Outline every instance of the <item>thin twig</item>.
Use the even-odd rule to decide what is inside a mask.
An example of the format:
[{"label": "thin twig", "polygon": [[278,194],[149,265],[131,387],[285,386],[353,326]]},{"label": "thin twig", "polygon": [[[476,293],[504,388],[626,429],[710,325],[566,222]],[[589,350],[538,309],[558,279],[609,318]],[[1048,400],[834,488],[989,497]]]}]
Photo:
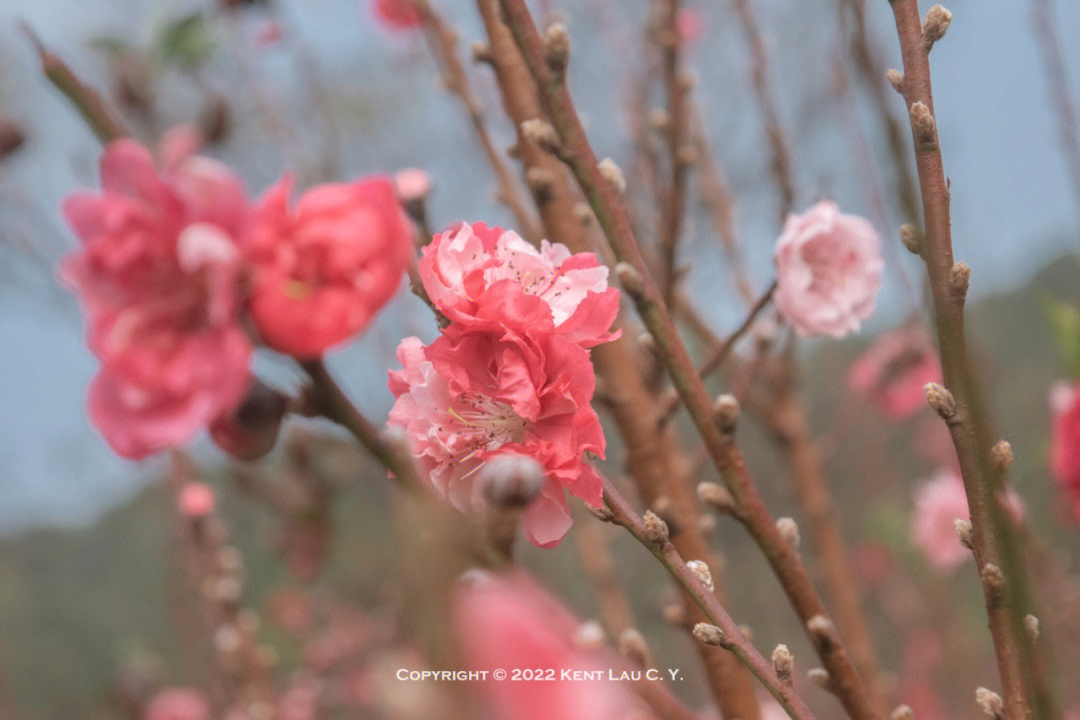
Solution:
[{"label": "thin twig", "polygon": [[[561,142],[561,154],[582,189],[623,271],[624,286],[651,334],[677,389],[712,458],[738,505],[738,517],[762,549],[804,624],[816,615],[828,615],[797,553],[782,536],[743,464],[742,455],[729,436],[714,424],[711,398],[682,341],[656,285],[647,271],[625,207],[614,188],[605,178],[587,138],[563,78],[553,73],[544,61],[544,46],[524,0],[499,0],[506,19],[530,69]],[[832,686],[854,720],[873,720],[879,716],[868,697],[842,643],[815,643],[832,679]]]}]

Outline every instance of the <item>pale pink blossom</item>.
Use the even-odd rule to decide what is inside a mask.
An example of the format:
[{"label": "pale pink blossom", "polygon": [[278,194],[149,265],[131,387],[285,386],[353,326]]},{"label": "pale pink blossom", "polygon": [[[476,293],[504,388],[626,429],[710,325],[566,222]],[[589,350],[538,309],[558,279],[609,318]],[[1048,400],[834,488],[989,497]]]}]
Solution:
[{"label": "pale pink blossom", "polygon": [[243,184],[227,167],[207,158],[189,154],[198,144],[186,131],[177,131],[165,142],[166,166],[160,172],[148,150],[127,138],[109,144],[101,160],[101,193],[79,192],[67,196],[61,209],[81,244],[79,249],[61,260],[59,278],[80,300],[86,318],[88,346],[103,364],[88,393],[88,409],[91,421],[118,454],[136,459],[186,442],[218,416],[235,408],[248,386],[251,345],[239,324],[242,263],[239,245],[248,225],[249,211]]},{"label": "pale pink blossom", "polygon": [[531,543],[543,547],[556,546],[571,525],[565,494],[566,490],[595,508],[601,503],[602,480],[586,459],[587,454],[603,457],[605,444],[602,428],[590,404],[596,378],[586,350],[560,335],[535,333],[520,334],[508,328],[470,329],[452,323],[429,347],[414,337],[403,340],[396,355],[404,368],[390,372],[389,387],[397,399],[388,420],[406,431],[413,451],[439,490],[461,509],[475,507],[481,500],[477,472],[487,459],[512,452],[536,459],[547,475],[541,495],[527,507],[522,520],[523,531]]},{"label": "pale pink blossom", "polygon": [[386,27],[396,31],[417,29],[422,23],[423,18],[416,6],[411,0],[373,0],[373,11],[376,19]]},{"label": "pale pink blossom", "polygon": [[425,199],[431,191],[432,183],[429,173],[420,168],[409,168],[396,173],[394,177],[395,188],[399,198],[404,203],[415,202]]},{"label": "pale pink blossom", "polygon": [[[921,484],[915,491],[911,530],[912,540],[932,564],[943,569],[955,568],[971,555],[971,551],[962,546],[956,532],[956,520],[970,520],[969,507],[962,479],[954,470],[942,469],[935,476]],[[1010,487],[1000,502],[1008,517],[1015,523],[1022,522],[1025,512],[1024,504],[1020,497]]]},{"label": "pale pink blossom", "polygon": [[[627,683],[612,681],[610,674],[617,676],[630,669],[610,648],[585,646],[575,641],[582,624],[567,608],[523,571],[515,570],[498,574],[474,569],[460,580],[452,595],[452,619],[465,667],[472,670],[519,669],[532,673],[539,671],[544,679],[537,681],[496,681],[491,678],[476,685],[480,695],[486,701],[494,720],[621,720],[631,717],[652,720],[654,716]],[[563,679],[563,671],[583,673],[572,679]]]},{"label": "pale pink blossom", "polygon": [[923,389],[926,383],[942,383],[941,368],[936,353],[926,334],[920,330],[905,328],[884,334],[849,367],[847,380],[850,387],[870,400],[883,416],[892,420],[908,419],[927,406]]},{"label": "pale pink blossom", "polygon": [[265,48],[279,43],[284,38],[284,27],[277,19],[267,19],[258,25],[253,32],[252,37],[252,42],[255,47]]},{"label": "pale pink blossom", "polygon": [[205,484],[197,481],[188,481],[183,484],[178,493],[177,504],[180,514],[191,519],[202,519],[213,513],[216,505],[216,499],[213,490]]},{"label": "pale pink blossom", "polygon": [[522,330],[542,332],[553,331],[585,347],[591,347],[618,337],[608,331],[619,310],[619,291],[607,285],[608,270],[590,253],[571,254],[565,245],[543,241],[539,249],[512,232],[476,223],[462,225],[436,236],[425,249],[419,264],[419,273],[425,289],[437,308],[452,321],[471,326],[503,325]]},{"label": "pale pink blossom", "polygon": [[143,714],[143,720],[210,720],[211,716],[210,706],[202,693],[196,690],[183,688],[169,688],[158,693],[149,704]]},{"label": "pale pink blossom", "polygon": [[1075,521],[1080,522],[1080,382],[1071,385],[1062,382],[1054,385],[1051,390],[1050,401],[1052,414],[1049,464],[1051,472],[1065,496],[1071,516]]},{"label": "pale pink blossom", "polygon": [[841,214],[833,201],[820,201],[803,214],[789,216],[777,243],[774,255],[777,271],[776,305],[783,317],[801,335],[825,335],[840,337],[859,329],[861,323],[873,313],[882,283],[883,262],[880,251],[881,238],[871,224],[861,217]]},{"label": "pale pink blossom", "polygon": [[676,15],[676,29],[681,45],[688,46],[694,44],[701,38],[705,30],[705,22],[703,14],[700,10],[694,8],[680,7]]},{"label": "pale pink blossom", "polygon": [[275,350],[304,359],[319,358],[325,351],[360,334],[401,285],[412,251],[411,228],[397,200],[391,179],[372,176],[349,183],[327,183],[306,191],[292,207],[288,206],[293,179],[286,177],[267,192],[257,207],[249,254],[254,267],[249,311],[264,342]]}]

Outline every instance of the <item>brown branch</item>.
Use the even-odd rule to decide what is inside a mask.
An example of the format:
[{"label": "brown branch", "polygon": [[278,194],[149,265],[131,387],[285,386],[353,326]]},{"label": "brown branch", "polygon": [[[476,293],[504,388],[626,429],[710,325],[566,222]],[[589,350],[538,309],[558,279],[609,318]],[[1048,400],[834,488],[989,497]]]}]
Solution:
[{"label": "brown branch", "polygon": [[782,224],[793,208],[795,197],[791,166],[791,154],[788,139],[781,122],[771,86],[768,54],[750,0],[734,0],[734,4],[751,57],[751,82],[754,94],[763,118],[767,139],[772,151],[771,170],[781,195],[779,217]]},{"label": "brown branch", "polygon": [[927,397],[947,423],[957,455],[971,513],[974,553],[982,584],[1005,702],[1005,712],[1009,720],[1026,720],[1032,716],[1032,701],[1039,720],[1051,718],[1048,699],[1035,672],[1035,649],[1024,631],[1023,620],[1031,605],[1020,551],[997,498],[1003,487],[1003,473],[994,472],[991,455],[993,441],[967,349],[963,312],[970,271],[964,263],[954,263],[949,212],[949,187],[944,172],[935,118],[927,44],[924,39],[917,0],[891,0],[904,67],[903,95],[909,112],[925,223],[921,254],[926,264],[931,290],[945,386]]},{"label": "brown branch", "polygon": [[605,481],[604,500],[612,515],[612,521],[624,527],[662,563],[676,581],[695,601],[707,617],[721,632],[720,646],[735,655],[753,674],[781,705],[793,720],[813,720],[814,716],[790,683],[781,681],[771,665],[750,643],[719,601],[697,574],[691,570],[670,541],[651,539],[643,521],[609,481]]},{"label": "brown branch", "polygon": [[[616,327],[623,330],[623,337],[591,351],[599,384],[626,449],[625,466],[647,503],[654,506],[666,498],[672,523],[672,542],[684,556],[708,559],[711,553],[699,526],[691,472],[672,429],[662,427],[654,397],[646,386],[633,333],[625,317],[618,319]],[[569,247],[574,253],[598,250],[606,260],[610,255],[599,238],[595,222],[562,163],[523,134],[520,126],[526,121],[544,116],[535,83],[508,28],[501,19],[496,0],[478,0],[477,4],[488,34],[492,61],[506,113],[519,129],[518,146],[521,160],[548,237]],[[726,717],[757,720],[759,709],[751,678],[734,657],[718,648],[697,644],[711,692]],[[704,620],[701,610],[685,592],[682,597],[689,618]],[[718,598],[722,593],[722,585],[717,585]]]},{"label": "brown branch", "polygon": [[534,242],[538,242],[542,235],[536,219],[527,208],[519,186],[501,153],[497,150],[488,130],[480,105],[470,87],[464,67],[457,55],[457,34],[441,15],[432,8],[428,0],[414,0],[414,5],[421,15],[431,52],[442,69],[444,86],[459,99],[466,110],[484,155],[495,174],[498,187],[496,199],[510,210],[513,215],[520,234]]},{"label": "brown branch", "polygon": [[[682,341],[656,285],[647,271],[624,204],[600,169],[562,77],[552,72],[545,62],[545,47],[523,0],[499,0],[506,19],[528,66],[561,142],[560,153],[582,189],[619,263],[621,279],[647,328],[708,451],[738,505],[738,517],[762,549],[804,624],[815,616],[827,614],[796,551],[785,541],[765,506],[730,435],[714,424],[711,398]],[[815,643],[832,679],[832,686],[854,720],[870,720],[879,717],[841,643]]]},{"label": "brown branch", "polygon": [[47,79],[71,101],[98,138],[104,145],[118,138],[130,136],[130,132],[124,126],[122,122],[94,88],[82,82],[61,58],[48,49],[25,21],[20,21],[21,29],[34,46],[41,63],[42,70]]}]

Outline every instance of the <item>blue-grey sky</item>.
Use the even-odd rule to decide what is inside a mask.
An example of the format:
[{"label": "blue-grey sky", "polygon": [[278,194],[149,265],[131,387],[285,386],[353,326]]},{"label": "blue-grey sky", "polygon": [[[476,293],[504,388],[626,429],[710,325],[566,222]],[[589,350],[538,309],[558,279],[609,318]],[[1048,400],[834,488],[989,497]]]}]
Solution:
[{"label": "blue-grey sky", "polygon": [[[4,247],[0,294],[0,490],[0,533],[38,524],[86,522],[139,487],[154,466],[116,460],[86,423],[82,397],[96,364],[84,348],[73,302],[53,289],[44,270],[71,241],[54,210],[67,190],[93,184],[98,145],[70,107],[39,75],[29,46],[14,26],[23,17],[88,79],[101,84],[107,76],[105,58],[88,43],[100,36],[122,36],[137,44],[149,44],[166,21],[207,3],[155,0],[6,0],[0,4],[0,107],[27,127],[28,146],[0,164],[0,233],[8,243],[31,243],[45,259],[42,266]],[[216,154],[241,168],[255,194],[291,166],[312,182],[329,156],[331,176],[342,178],[411,166],[428,167],[437,185],[431,213],[438,224],[462,217],[508,223],[507,213],[491,204],[491,180],[458,104],[440,91],[423,44],[373,28],[365,4],[354,0],[279,0],[287,36],[280,48],[254,49],[248,39],[260,20],[256,12],[213,27],[221,49],[213,61],[212,80],[232,98],[240,127]],[[1025,0],[953,0],[953,27],[932,52],[937,118],[953,194],[954,240],[958,257],[972,265],[975,295],[1022,281],[1043,262],[1080,243],[1075,193],[1068,181]],[[791,133],[801,206],[829,194],[847,211],[872,214],[843,113],[828,96],[837,35],[834,0],[758,0],[757,5],[774,64],[774,78],[784,120]],[[757,108],[747,85],[748,63],[737,24],[724,3],[689,2],[705,12],[705,35],[691,52],[709,137],[721,154],[735,194],[750,262],[762,285],[768,277],[777,201],[770,185]],[[636,49],[642,2],[565,2],[575,46],[570,75],[599,153],[625,162],[630,148],[621,112],[628,88],[626,71],[645,62]],[[396,301],[360,342],[330,360],[372,416],[382,416],[389,404],[384,373],[400,336],[431,332],[431,322],[408,296]],[[714,294],[726,276],[703,217],[691,220],[686,252],[693,254],[692,289]],[[1080,94],[1080,3],[1059,1],[1055,13],[1075,97]],[[184,78],[169,74],[159,106],[159,126],[189,118],[200,96]],[[896,321],[903,308],[896,262],[917,278],[914,259],[891,253],[889,281],[870,331]],[[875,41],[888,62],[899,63],[887,2],[868,0]],[[462,28],[463,46],[481,35],[467,0],[435,0]],[[737,322],[737,306],[704,296],[718,328]],[[476,70],[477,93],[492,111],[499,107],[488,77]],[[871,143],[881,135],[861,97],[856,115]],[[501,144],[510,144],[510,129],[493,111],[493,132]],[[286,380],[291,376],[284,363],[271,363],[270,374]],[[881,228],[889,243],[896,238],[892,227]]]}]

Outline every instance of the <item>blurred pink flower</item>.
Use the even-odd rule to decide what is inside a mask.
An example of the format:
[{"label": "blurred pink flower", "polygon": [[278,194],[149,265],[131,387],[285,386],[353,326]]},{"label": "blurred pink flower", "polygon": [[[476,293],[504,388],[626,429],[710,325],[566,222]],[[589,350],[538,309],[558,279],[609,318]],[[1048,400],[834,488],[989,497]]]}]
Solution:
[{"label": "blurred pink flower", "polygon": [[216,503],[215,495],[212,489],[203,483],[196,481],[187,481],[179,490],[177,500],[178,509],[181,515],[193,519],[199,519],[207,517],[214,511]]},{"label": "blurred pink flower", "polygon": [[[627,684],[608,680],[608,672],[621,672],[621,658],[605,646],[589,650],[573,640],[581,625],[574,615],[522,570],[498,574],[475,570],[462,577],[452,596],[452,618],[465,666],[476,671],[512,668],[541,672],[552,669],[554,679],[538,681],[495,681],[490,678],[478,684],[479,692],[489,704],[495,720],[618,720],[630,717],[652,720],[654,716]],[[562,671],[594,671],[597,679],[582,676],[575,680],[562,679]]]},{"label": "blurred pink flower", "polygon": [[211,714],[209,704],[200,692],[190,689],[169,688],[158,693],[148,705],[143,715],[144,720],[210,720]]},{"label": "blurred pink flower", "polygon": [[543,241],[539,250],[513,232],[476,223],[465,224],[436,236],[425,249],[419,263],[419,273],[426,291],[439,310],[452,321],[472,326],[504,325],[522,331],[556,332],[585,347],[591,347],[614,339],[617,335],[607,332],[619,310],[619,290],[607,286],[608,271],[591,252],[573,254],[564,246]]},{"label": "blurred pink flower", "polygon": [[680,43],[685,46],[692,45],[704,35],[705,25],[703,13],[699,10],[694,8],[680,7],[677,12],[676,19],[676,27]]},{"label": "blurred pink flower", "polygon": [[1051,471],[1067,498],[1074,521],[1080,522],[1080,382],[1071,386],[1065,383],[1056,383],[1051,390],[1050,402],[1052,413],[1052,420],[1049,463]]},{"label": "blurred pink flower", "polygon": [[293,182],[288,175],[266,193],[257,208],[250,246],[254,275],[249,310],[265,343],[278,351],[309,360],[363,332],[378,311],[399,289],[412,251],[411,230],[389,178],[372,177],[345,184],[334,183],[318,185],[304,193],[292,208],[287,205]]},{"label": "blurred pink flower", "polygon": [[869,398],[885,417],[892,420],[908,419],[927,406],[923,387],[928,383],[942,383],[941,370],[936,353],[925,333],[915,329],[905,328],[884,334],[850,366],[847,377],[850,388]]},{"label": "blurred pink flower", "polygon": [[413,202],[424,199],[431,191],[432,183],[429,174],[421,168],[409,168],[396,173],[394,177],[395,188],[399,198],[404,203]]},{"label": "blurred pink flower", "polygon": [[373,8],[376,19],[392,30],[408,30],[418,28],[422,23],[423,17],[412,1],[408,0],[374,0]]},{"label": "blurred pink flower", "polygon": [[[945,569],[952,569],[962,563],[972,553],[961,545],[954,525],[957,519],[970,520],[969,508],[962,479],[955,470],[942,469],[932,478],[924,482],[916,489],[914,513],[912,517],[911,536],[914,543],[934,566]],[[1026,510],[1022,500],[1010,487],[1002,501],[1002,507],[1014,522],[1022,522]]]},{"label": "blurred pink flower", "polygon": [[107,147],[100,162],[102,193],[76,192],[66,197],[61,210],[82,246],[61,260],[59,278],[79,298],[87,321],[88,345],[103,367],[91,384],[88,399],[89,418],[117,454],[135,459],[184,443],[220,415],[234,408],[244,396],[249,378],[250,343],[239,325],[242,263],[238,245],[248,225],[249,207],[242,183],[228,168],[210,159],[188,154],[197,147],[197,141],[186,129],[169,135],[164,150],[168,163],[160,173],[149,151],[130,139],[117,140]]},{"label": "blurred pink flower", "polygon": [[278,20],[274,19],[267,19],[260,23],[254,30],[252,34],[252,42],[255,47],[265,48],[276,44],[282,40],[284,36],[284,28]]},{"label": "blurred pink flower", "polygon": [[538,333],[520,334],[510,329],[469,329],[453,323],[427,348],[416,337],[403,339],[396,354],[404,369],[389,372],[389,387],[397,399],[388,420],[406,431],[413,450],[439,490],[459,508],[466,509],[479,501],[479,484],[473,481],[484,461],[501,454],[515,453],[534,458],[546,471],[546,484],[541,494],[526,510],[521,523],[526,537],[538,547],[556,546],[571,525],[564,490],[597,508],[601,501],[602,479],[585,459],[587,452],[603,458],[605,444],[602,428],[590,404],[596,381],[587,350],[559,335]]},{"label": "blurred pink flower", "polygon": [[833,201],[820,201],[803,214],[789,216],[777,243],[774,255],[777,271],[776,305],[782,315],[800,335],[826,335],[840,337],[859,329],[861,323],[873,313],[882,281],[883,261],[880,252],[881,239],[871,224],[861,217],[841,214]]}]

